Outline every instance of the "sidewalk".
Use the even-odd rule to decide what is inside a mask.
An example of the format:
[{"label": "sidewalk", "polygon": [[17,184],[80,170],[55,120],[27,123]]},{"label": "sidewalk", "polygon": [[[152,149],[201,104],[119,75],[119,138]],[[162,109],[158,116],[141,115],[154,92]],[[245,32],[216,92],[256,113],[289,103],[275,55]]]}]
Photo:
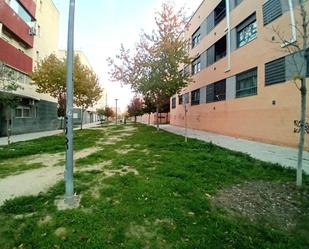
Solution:
[{"label": "sidewalk", "polygon": [[[190,129],[187,130],[188,137],[210,142],[222,147],[236,151],[246,153],[255,158],[260,160],[279,164],[285,167],[296,168],[297,166],[297,156],[298,150],[293,148],[286,147],[268,144],[237,138],[221,135],[213,133]],[[170,125],[160,125],[160,129],[180,135],[185,135],[185,129],[181,127],[178,127]],[[309,175],[309,152],[304,152],[303,163],[303,170]]]},{"label": "sidewalk", "polygon": [[[64,131],[60,129],[58,130],[46,131],[40,132],[28,133],[24,134],[16,135],[11,136],[11,143],[14,143],[22,141],[26,141],[39,138],[44,137],[50,136],[62,133]],[[93,122],[95,123],[83,124],[83,129],[91,128],[96,126],[100,124],[100,122]],[[0,146],[7,145],[7,137],[0,137]],[[79,127],[75,128],[73,129],[76,130],[80,129],[80,127]]]}]

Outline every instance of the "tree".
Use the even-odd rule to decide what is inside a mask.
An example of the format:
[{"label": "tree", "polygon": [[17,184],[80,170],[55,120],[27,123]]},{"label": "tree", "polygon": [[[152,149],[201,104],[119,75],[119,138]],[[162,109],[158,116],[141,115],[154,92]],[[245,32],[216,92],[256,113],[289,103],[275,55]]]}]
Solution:
[{"label": "tree", "polygon": [[134,96],[130,103],[127,107],[127,111],[131,117],[134,116],[134,123],[136,123],[137,116],[139,116],[143,114],[143,100],[136,96]]},{"label": "tree", "polygon": [[[58,104],[58,114],[61,118],[65,116],[66,97],[66,58],[58,59],[55,54],[52,54],[40,61],[31,76],[34,82],[37,86],[37,92],[50,94],[52,97],[57,98]],[[74,90],[74,104],[77,106],[82,108],[82,114],[81,123],[83,120],[83,111],[97,102],[101,96],[102,91],[99,85],[98,79],[95,73],[87,67],[81,63],[78,54],[74,58],[74,72],[73,76]],[[82,122],[80,127],[82,128]]]},{"label": "tree", "polygon": [[17,106],[19,101],[18,97],[14,94],[14,90],[15,92],[18,88],[22,88],[18,85],[17,80],[18,80],[14,75],[14,71],[8,67],[2,62],[0,62],[0,107],[1,105],[5,109],[6,129],[7,136],[8,140],[8,145],[10,144],[11,126],[11,110]]},{"label": "tree", "polygon": [[114,111],[110,107],[106,106],[104,110],[104,117],[105,115],[108,123],[109,116],[110,117],[114,117],[115,115]]},{"label": "tree", "polygon": [[150,119],[151,113],[156,112],[156,104],[154,100],[150,97],[146,95],[145,97],[144,95],[144,103],[143,112],[148,114],[148,125],[150,125]]},{"label": "tree", "polygon": [[291,56],[293,60],[294,82],[296,86],[300,92],[301,98],[300,111],[301,109],[299,134],[298,157],[297,170],[296,185],[300,187],[302,184],[302,173],[303,155],[305,139],[306,112],[307,104],[307,96],[306,75],[309,71],[308,67],[309,53],[309,13],[308,9],[309,1],[307,0],[298,0],[299,7],[300,21],[299,25],[298,23],[293,24],[292,22],[292,27],[295,31],[295,33],[292,41],[287,39],[281,32],[279,28],[273,28],[275,32],[280,40],[280,44]]},{"label": "tree", "polygon": [[175,11],[173,6],[166,3],[164,3],[160,12],[157,12],[155,20],[156,24],[156,29],[150,35],[142,32],[140,40],[136,47],[134,55],[132,57],[130,51],[121,46],[120,52],[115,59],[108,58],[111,69],[110,74],[112,80],[121,82],[121,83],[130,85],[132,89],[144,96],[148,96],[153,99],[156,105],[157,121],[157,130],[159,130],[158,113],[164,101],[192,81],[189,75],[184,73],[179,73],[179,65],[185,66],[191,63],[187,50],[188,42],[183,37],[187,23],[183,10]]},{"label": "tree", "polygon": [[74,91],[74,102],[77,106],[82,108],[81,123],[81,130],[82,128],[84,112],[86,109],[92,106],[101,98],[102,94],[102,90],[99,84],[98,78],[96,74],[91,70],[87,67],[81,64],[79,59],[76,63],[76,64],[80,63],[80,65],[75,66],[74,71],[74,78],[78,83],[75,88]]},{"label": "tree", "polygon": [[100,119],[101,123],[104,116],[105,116],[105,112],[104,108],[100,108],[96,110],[98,115],[99,115]]}]

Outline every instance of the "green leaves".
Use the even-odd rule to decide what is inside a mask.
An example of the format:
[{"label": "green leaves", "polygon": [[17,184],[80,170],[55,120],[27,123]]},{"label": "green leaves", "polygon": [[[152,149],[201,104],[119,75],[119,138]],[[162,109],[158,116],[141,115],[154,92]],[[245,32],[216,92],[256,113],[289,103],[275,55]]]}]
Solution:
[{"label": "green leaves", "polygon": [[[59,106],[63,106],[65,98],[66,90],[66,58],[58,59],[55,54],[51,54],[40,62],[38,64],[31,76],[34,82],[38,87],[37,91],[41,93],[48,93],[53,97],[58,99]],[[76,55],[74,59],[74,70],[73,74],[74,90],[74,103],[78,106],[86,109],[91,106],[92,106],[101,98],[102,90],[99,84],[98,78],[94,71],[82,64],[78,55]],[[60,112],[63,113],[63,110]]]},{"label": "green leaves", "polygon": [[18,79],[14,73],[14,70],[7,67],[4,63],[0,62],[0,102],[3,106],[10,107],[12,108],[16,106],[18,102],[18,98],[12,93],[15,91],[20,88],[22,88],[18,85],[17,81]]},{"label": "green leaves", "polygon": [[185,15],[182,8],[177,12],[172,5],[164,3],[161,10],[156,13],[156,29],[150,34],[142,33],[139,42],[136,46],[135,50],[133,54],[122,46],[119,53],[115,59],[109,58],[110,72],[111,79],[131,86],[135,91],[155,100],[157,106],[162,105],[165,100],[169,98],[192,81],[190,76],[179,72],[180,65],[185,65],[190,63],[191,59],[189,58],[187,49],[188,45],[188,41],[183,38],[187,23],[185,20]]}]

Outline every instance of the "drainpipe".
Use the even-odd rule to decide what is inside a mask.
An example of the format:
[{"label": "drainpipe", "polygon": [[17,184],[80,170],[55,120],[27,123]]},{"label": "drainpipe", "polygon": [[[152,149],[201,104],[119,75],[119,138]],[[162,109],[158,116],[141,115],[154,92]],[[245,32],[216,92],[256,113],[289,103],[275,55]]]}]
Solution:
[{"label": "drainpipe", "polygon": [[281,46],[281,47],[285,47],[291,44],[296,42],[297,40],[297,35],[296,24],[294,12],[293,5],[293,0],[288,0],[289,5],[289,9],[291,22],[291,30],[292,36],[290,41],[284,41],[284,42]]},{"label": "drainpipe", "polygon": [[225,71],[226,72],[230,71],[231,67],[231,35],[230,18],[230,0],[225,0],[226,2],[226,19],[227,25],[226,29],[227,33],[227,55],[228,63],[227,67]]}]

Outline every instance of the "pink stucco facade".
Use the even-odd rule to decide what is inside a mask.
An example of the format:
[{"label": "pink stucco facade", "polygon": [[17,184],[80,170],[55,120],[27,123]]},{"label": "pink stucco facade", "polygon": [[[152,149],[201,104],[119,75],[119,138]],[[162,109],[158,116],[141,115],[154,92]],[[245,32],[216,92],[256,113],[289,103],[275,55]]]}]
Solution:
[{"label": "pink stucco facade", "polygon": [[[257,91],[255,95],[228,98],[228,92],[225,100],[214,102],[200,101],[198,105],[187,104],[188,112],[188,127],[195,129],[275,144],[296,147],[298,143],[298,133],[294,133],[294,120],[300,120],[300,93],[293,80],[288,79],[283,82],[267,85],[265,81],[265,64],[282,57],[288,55],[287,51],[281,48],[280,43],[274,32],[273,27],[279,27],[281,32],[291,38],[291,14],[289,10],[284,11],[285,5],[281,15],[266,26],[263,22],[263,1],[254,1],[244,0],[230,11],[230,30],[237,29],[244,20],[255,12],[257,32],[256,38],[241,47],[232,50],[230,54],[226,51],[226,56],[210,65],[206,66],[193,76],[194,83],[183,89],[180,94],[172,97],[177,99],[174,107],[171,103],[170,124],[178,126],[184,126],[184,106],[179,103],[179,95],[190,93],[197,89],[201,89],[213,83],[226,79],[226,89],[230,88],[228,79],[236,80],[238,74],[255,67],[257,76],[256,85]],[[190,55],[193,59],[200,55],[219,39],[228,33],[228,25],[227,16],[206,35],[202,37],[198,45],[190,49]],[[190,40],[193,33],[201,26],[203,21],[215,8],[221,1],[216,0],[212,1],[204,1],[191,19],[186,36]],[[298,6],[294,6],[293,12],[297,23],[299,19]],[[309,141],[307,133],[305,148],[309,149]],[[290,62],[286,61],[286,69]],[[309,104],[306,109],[308,114]],[[307,4],[309,10],[309,3]]]}]

